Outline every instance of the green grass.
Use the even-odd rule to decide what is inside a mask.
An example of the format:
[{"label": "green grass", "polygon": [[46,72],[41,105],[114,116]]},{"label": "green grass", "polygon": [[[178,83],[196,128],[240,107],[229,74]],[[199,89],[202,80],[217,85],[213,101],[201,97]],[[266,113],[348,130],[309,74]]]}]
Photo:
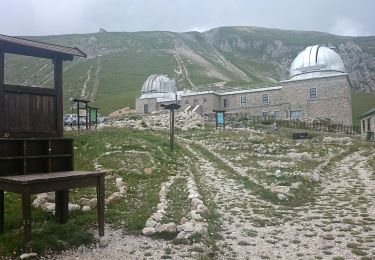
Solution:
[{"label": "green grass", "polygon": [[[370,55],[374,55],[374,43],[373,37],[347,37],[337,36],[325,33],[281,30],[251,27],[222,27],[205,34],[196,32],[183,33],[161,32],[117,32],[31,37],[29,39],[69,46],[76,46],[89,54],[89,58],[64,62],[64,112],[71,112],[70,97],[79,98],[89,70],[92,66],[90,79],[87,83],[87,89],[94,97],[92,104],[101,108],[101,113],[105,114],[126,106],[134,107],[136,97],[140,95],[140,89],[143,83],[150,74],[167,74],[172,77],[176,76],[177,63],[172,52],[178,43],[187,50],[191,50],[193,55],[180,55],[194,84],[198,85],[214,83],[222,80],[218,73],[228,78],[227,86],[245,85],[288,79],[288,68],[284,61],[292,61],[297,55],[299,51],[312,44],[330,44],[339,45],[349,41],[353,41],[360,45],[363,50]],[[53,69],[52,63],[48,60],[6,55],[5,81],[16,84],[24,83],[38,84],[43,81],[45,86],[52,87],[53,80],[50,76]],[[353,113],[354,123],[358,123],[357,116],[365,111],[373,98],[367,98],[365,93],[353,93]],[[212,46],[226,59],[246,74],[248,80],[241,79],[238,75],[226,68],[218,58]],[[191,88],[186,79],[182,79],[179,75],[178,89]],[[279,40],[286,48],[280,48],[276,45]],[[209,33],[211,42],[207,42],[206,38]],[[270,55],[270,50],[274,49],[278,51]]]},{"label": "green grass", "polygon": [[352,92],[352,96],[353,124],[355,124],[359,125],[360,123],[359,116],[362,114],[375,107],[375,93],[368,93]]},{"label": "green grass", "polygon": [[[106,198],[115,190],[115,178],[122,177],[128,187],[126,195],[121,202],[108,204],[105,213],[106,223],[118,228],[125,228],[128,233],[140,234],[146,221],[153,211],[159,201],[159,192],[161,183],[165,182],[170,175],[175,175],[181,153],[177,150],[172,154],[169,149],[169,141],[165,135],[144,131],[144,132],[126,129],[108,129],[97,131],[89,131],[78,133],[66,133],[67,136],[75,138],[75,170],[94,170],[94,158],[107,169],[112,168],[106,179]],[[42,254],[48,249],[56,251],[93,242],[93,234],[88,230],[92,229],[97,233],[96,226],[97,218],[95,209],[88,212],[77,211],[70,213],[70,220],[64,225],[56,224],[54,217],[51,213],[46,213],[38,209],[32,209],[32,219],[33,251]],[[21,216],[20,197],[12,193],[5,193],[5,233],[0,236],[0,256],[14,256],[23,253],[23,233]],[[70,203],[78,203],[81,197],[90,199],[95,198],[95,189],[89,188],[75,189],[70,191]],[[143,168],[154,166],[154,173],[147,175],[143,173]],[[120,149],[121,153],[116,153],[106,156],[102,154]],[[176,209],[180,213],[180,208]],[[139,163],[135,164],[138,159]],[[186,210],[181,213],[185,214]]]}]

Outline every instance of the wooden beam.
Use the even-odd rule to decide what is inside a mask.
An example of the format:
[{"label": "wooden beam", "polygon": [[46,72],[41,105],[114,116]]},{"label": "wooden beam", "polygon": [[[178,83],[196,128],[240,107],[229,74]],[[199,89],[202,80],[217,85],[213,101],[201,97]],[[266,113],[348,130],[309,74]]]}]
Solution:
[{"label": "wooden beam", "polygon": [[63,77],[63,70],[62,59],[61,57],[57,57],[54,61],[54,85],[56,93],[56,111],[57,113],[56,118],[57,122],[56,123],[57,129],[57,133],[58,137],[62,137],[63,135],[63,81],[62,83]]},{"label": "wooden beam", "polygon": [[4,113],[5,109],[4,104],[4,94],[5,96],[4,87],[4,53],[0,44],[0,137],[3,137],[4,135],[4,118],[5,114]]}]

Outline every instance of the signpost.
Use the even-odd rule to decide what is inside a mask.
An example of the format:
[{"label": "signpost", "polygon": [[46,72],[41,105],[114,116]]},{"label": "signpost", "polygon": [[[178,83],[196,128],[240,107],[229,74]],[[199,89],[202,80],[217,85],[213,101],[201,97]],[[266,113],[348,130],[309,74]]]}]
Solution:
[{"label": "signpost", "polygon": [[216,129],[220,128],[218,127],[225,129],[225,111],[221,110],[214,110],[215,114]]},{"label": "signpost", "polygon": [[161,104],[161,106],[162,108],[170,110],[170,148],[172,152],[174,148],[174,111],[175,109],[179,109],[181,106],[175,103],[167,105],[163,104]]}]

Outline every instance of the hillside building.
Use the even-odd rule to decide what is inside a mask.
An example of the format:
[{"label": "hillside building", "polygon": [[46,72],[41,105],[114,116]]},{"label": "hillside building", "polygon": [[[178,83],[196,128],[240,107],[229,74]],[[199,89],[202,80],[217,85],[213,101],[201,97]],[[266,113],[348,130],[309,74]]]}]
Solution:
[{"label": "hillside building", "polygon": [[361,124],[361,135],[363,139],[370,140],[374,141],[375,139],[374,132],[375,134],[375,108],[373,108],[360,116]]},{"label": "hillside building", "polygon": [[141,113],[148,113],[161,110],[160,105],[178,101],[182,110],[190,110],[205,114],[209,114],[216,110],[224,110],[228,113],[245,112],[255,116],[261,116],[266,117],[273,116],[277,119],[297,119],[302,120],[320,118],[329,118],[333,122],[345,125],[352,125],[351,85],[341,57],[333,50],[324,46],[315,45],[308,47],[297,56],[290,67],[290,78],[270,87],[247,89],[228,91],[220,91],[216,90],[195,92],[196,91],[177,91],[175,82],[164,75],[151,75],[142,86],[142,94],[136,101],[136,112]]}]

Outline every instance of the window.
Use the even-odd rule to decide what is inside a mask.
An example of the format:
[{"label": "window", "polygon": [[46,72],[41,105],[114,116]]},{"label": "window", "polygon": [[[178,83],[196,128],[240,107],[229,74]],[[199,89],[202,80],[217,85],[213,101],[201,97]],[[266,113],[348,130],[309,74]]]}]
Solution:
[{"label": "window", "polygon": [[262,103],[265,104],[269,104],[269,94],[262,94]]},{"label": "window", "polygon": [[189,104],[189,100],[185,100],[185,104]]},{"label": "window", "polygon": [[366,130],[365,125],[365,120],[362,120],[362,130],[365,131]]},{"label": "window", "polygon": [[309,91],[309,99],[316,99],[317,97],[317,92],[316,88],[310,88]]},{"label": "window", "polygon": [[274,115],[275,119],[281,119],[281,112],[279,111],[274,111]]},{"label": "window", "polygon": [[245,107],[247,104],[247,98],[245,96],[241,96],[240,99],[240,105],[241,107]]},{"label": "window", "polygon": [[223,106],[224,104],[224,108],[228,108],[229,106],[229,100],[227,99],[223,99],[223,104],[224,102]]},{"label": "window", "polygon": [[367,121],[367,127],[368,131],[371,131],[371,118],[368,118]]},{"label": "window", "polygon": [[301,110],[298,110],[294,111],[290,111],[290,118],[296,120],[302,120],[303,118],[303,111]]},{"label": "window", "polygon": [[194,99],[193,102],[193,106],[195,106],[199,105],[198,99]]},{"label": "window", "polygon": [[203,98],[203,101],[204,103],[207,102],[207,98]]},{"label": "window", "polygon": [[262,113],[263,117],[268,117],[269,115],[269,113],[268,112],[264,112]]},{"label": "window", "polygon": [[144,104],[144,111],[145,115],[147,113],[149,113],[149,108],[148,104]]}]

